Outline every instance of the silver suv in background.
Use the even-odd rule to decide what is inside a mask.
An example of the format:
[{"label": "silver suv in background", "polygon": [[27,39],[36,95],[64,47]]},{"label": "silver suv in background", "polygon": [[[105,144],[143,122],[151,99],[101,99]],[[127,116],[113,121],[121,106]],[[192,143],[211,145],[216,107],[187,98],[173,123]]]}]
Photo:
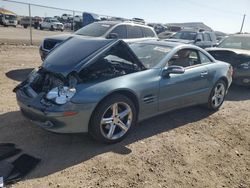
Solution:
[{"label": "silver suv in background", "polygon": [[181,30],[173,35],[168,39],[166,39],[166,41],[171,42],[179,42],[187,44],[193,44],[202,48],[205,48],[212,47],[216,46],[217,42],[216,36],[214,32],[213,31],[195,30]]},{"label": "silver suv in background", "polygon": [[45,38],[40,47],[40,52],[41,58],[43,61],[48,54],[55,46],[68,39],[69,38],[73,37],[76,35],[78,35],[90,38],[101,38],[112,39],[116,38],[119,39],[123,39],[124,41],[129,43],[148,39],[158,39],[157,35],[153,29],[153,28],[149,27],[145,25],[139,24],[133,22],[111,21],[102,21],[98,22],[95,22],[84,27],[75,32],[76,33],[70,34],[58,35]]}]

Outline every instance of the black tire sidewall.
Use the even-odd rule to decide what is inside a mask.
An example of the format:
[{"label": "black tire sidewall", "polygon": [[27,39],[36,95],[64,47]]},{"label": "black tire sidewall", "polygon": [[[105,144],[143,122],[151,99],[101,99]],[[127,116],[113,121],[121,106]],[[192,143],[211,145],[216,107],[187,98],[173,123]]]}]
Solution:
[{"label": "black tire sidewall", "polygon": [[[224,102],[226,94],[226,85],[225,81],[221,80],[217,81],[212,89],[210,94],[209,97],[208,104],[208,108],[215,111],[219,110],[219,109],[222,105]],[[212,98],[214,94],[215,90],[215,89],[219,83],[222,83],[223,84],[225,88],[225,92],[222,103],[217,107],[213,107],[215,106],[212,104]]]},{"label": "black tire sidewall", "polygon": [[[101,101],[101,102],[96,108],[91,117],[90,123],[89,126],[89,134],[95,139],[101,142],[106,143],[115,143],[119,142],[125,138],[131,131],[134,127],[137,121],[137,112],[134,103],[127,97],[123,95],[119,94],[114,94]],[[100,127],[100,122],[102,117],[104,113],[107,109],[108,107],[117,102],[123,102],[129,105],[132,111],[133,116],[131,125],[129,129],[121,138],[114,140],[107,139],[107,138],[102,135]]]}]

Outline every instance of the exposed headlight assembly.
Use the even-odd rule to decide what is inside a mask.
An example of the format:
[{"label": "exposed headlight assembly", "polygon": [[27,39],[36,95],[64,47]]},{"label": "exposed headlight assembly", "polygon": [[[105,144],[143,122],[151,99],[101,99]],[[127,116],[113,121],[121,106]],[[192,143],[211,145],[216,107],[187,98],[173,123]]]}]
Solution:
[{"label": "exposed headlight assembly", "polygon": [[52,100],[57,104],[64,104],[68,102],[75,94],[76,93],[76,89],[74,88],[70,88],[66,86],[62,86],[64,87],[56,87],[49,91],[46,96],[47,99]]},{"label": "exposed headlight assembly", "polygon": [[240,64],[240,68],[246,69],[250,69],[250,62],[248,62]]}]

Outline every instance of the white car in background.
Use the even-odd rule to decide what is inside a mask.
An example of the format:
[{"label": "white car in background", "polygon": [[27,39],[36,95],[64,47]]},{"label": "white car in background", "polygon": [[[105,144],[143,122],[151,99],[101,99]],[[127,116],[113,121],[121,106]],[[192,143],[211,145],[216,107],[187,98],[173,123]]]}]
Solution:
[{"label": "white car in background", "polygon": [[61,16],[62,20],[66,21],[74,19],[72,18],[74,17],[70,14],[64,14]]},{"label": "white car in background", "polygon": [[58,19],[52,18],[45,18],[41,24],[40,23],[40,28],[41,30],[46,29],[48,29],[52,31],[57,30],[64,31],[64,25],[57,20]]},{"label": "white car in background", "polygon": [[76,15],[74,18],[74,21],[77,22],[81,22],[82,21],[82,17],[80,15]]}]

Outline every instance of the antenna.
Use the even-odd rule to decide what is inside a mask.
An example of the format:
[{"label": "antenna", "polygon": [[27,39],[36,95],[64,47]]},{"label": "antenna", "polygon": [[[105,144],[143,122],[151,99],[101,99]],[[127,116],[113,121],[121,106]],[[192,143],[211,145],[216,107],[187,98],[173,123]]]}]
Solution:
[{"label": "antenna", "polygon": [[242,32],[245,20],[246,14],[244,14],[242,23],[240,31],[241,34]]}]

